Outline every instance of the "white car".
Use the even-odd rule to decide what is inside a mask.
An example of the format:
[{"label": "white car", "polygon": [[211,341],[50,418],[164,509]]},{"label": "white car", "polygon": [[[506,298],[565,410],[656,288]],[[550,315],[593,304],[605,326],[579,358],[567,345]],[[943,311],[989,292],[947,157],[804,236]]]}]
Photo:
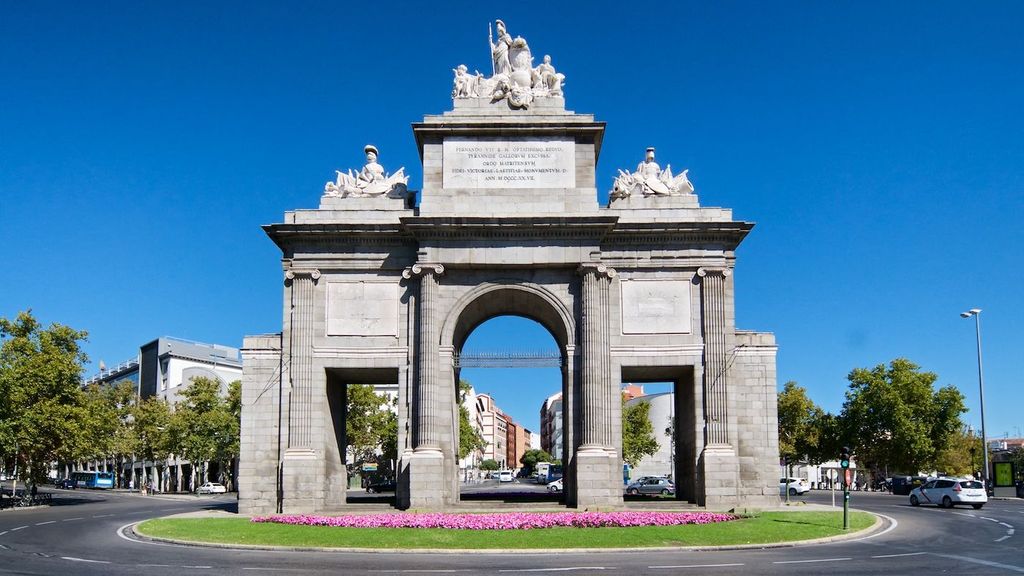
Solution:
[{"label": "white car", "polygon": [[791,477],[789,478],[780,478],[779,483],[779,489],[780,495],[786,495],[787,489],[790,496],[802,495],[810,491],[810,489],[807,479]]},{"label": "white car", "polygon": [[561,478],[553,481],[547,484],[547,490],[550,492],[562,492],[563,488],[563,483]]},{"label": "white car", "polygon": [[197,494],[223,494],[227,492],[226,487],[219,483],[207,482],[200,486],[196,491]]},{"label": "white car", "polygon": [[514,477],[512,471],[501,471],[498,475],[499,482],[514,482]]},{"label": "white car", "polygon": [[981,509],[987,501],[987,495],[980,481],[969,479],[949,478],[941,477],[934,480],[929,481],[911,491],[909,498],[911,506],[918,506],[922,504],[933,504],[945,508],[951,508],[958,504],[969,504],[975,509]]}]

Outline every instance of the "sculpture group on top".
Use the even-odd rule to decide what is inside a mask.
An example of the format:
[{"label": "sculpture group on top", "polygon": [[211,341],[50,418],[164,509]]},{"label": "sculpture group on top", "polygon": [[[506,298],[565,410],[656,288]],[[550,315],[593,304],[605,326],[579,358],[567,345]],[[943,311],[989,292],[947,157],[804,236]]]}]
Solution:
[{"label": "sculpture group on top", "polygon": [[694,189],[687,176],[688,170],[684,170],[681,174],[673,176],[670,164],[663,171],[655,161],[655,148],[647,147],[645,159],[638,166],[635,172],[629,173],[620,169],[619,176],[615,179],[610,196],[611,200],[630,197],[634,195],[651,196],[676,196],[693,193]]},{"label": "sculpture group on top", "polygon": [[377,161],[378,151],[374,145],[367,145],[363,148],[366,155],[366,164],[358,173],[350,169],[347,174],[337,170],[337,181],[325,183],[324,195],[331,197],[373,197],[377,196],[404,197],[407,191],[408,176],[404,175],[404,167],[400,168],[395,174],[388,175]]},{"label": "sculpture group on top", "polygon": [[512,38],[502,20],[496,20],[498,37],[496,42],[489,25],[489,42],[491,49],[492,77],[485,77],[478,71],[471,75],[464,64],[452,70],[455,74],[452,95],[453,99],[472,98],[488,98],[493,102],[505,99],[511,108],[520,109],[528,108],[536,97],[563,96],[562,88],[565,76],[554,69],[549,55],[545,55],[541,64],[533,67],[533,58],[526,40],[521,37]]}]

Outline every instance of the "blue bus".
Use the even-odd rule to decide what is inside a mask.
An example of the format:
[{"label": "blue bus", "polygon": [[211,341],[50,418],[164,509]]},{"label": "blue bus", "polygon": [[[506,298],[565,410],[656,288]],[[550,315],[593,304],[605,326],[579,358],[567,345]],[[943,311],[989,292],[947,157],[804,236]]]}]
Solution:
[{"label": "blue bus", "polygon": [[77,471],[70,474],[70,479],[73,481],[76,488],[111,489],[114,484],[114,474],[109,472],[87,471]]}]

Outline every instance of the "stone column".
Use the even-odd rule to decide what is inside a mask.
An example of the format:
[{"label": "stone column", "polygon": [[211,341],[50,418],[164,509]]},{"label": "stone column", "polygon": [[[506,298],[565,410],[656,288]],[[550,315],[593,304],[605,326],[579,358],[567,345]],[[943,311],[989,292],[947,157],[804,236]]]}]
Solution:
[{"label": "stone column", "polygon": [[315,287],[322,273],[316,269],[291,269],[286,272],[285,278],[290,287],[291,320],[287,348],[290,363],[287,382],[289,399],[287,448],[282,456],[281,471],[282,513],[310,513],[316,511],[318,498],[316,475],[313,470],[317,459],[314,443],[313,422],[314,410],[319,410],[318,401],[323,400],[316,393],[314,381],[313,344],[315,320]]},{"label": "stone column", "polygon": [[700,460],[700,466],[703,480],[703,505],[717,507],[737,504],[739,493],[739,470],[736,451],[732,443],[729,423],[728,386],[729,359],[732,352],[730,345],[734,332],[729,311],[732,304],[727,288],[728,276],[732,273],[728,268],[718,269],[700,268],[697,272],[701,285],[702,329],[704,343],[703,372],[704,422],[705,426],[704,445]]},{"label": "stone column", "polygon": [[439,508],[445,506],[444,457],[441,447],[442,424],[444,420],[441,411],[439,397],[441,393],[439,358],[439,321],[437,308],[438,290],[438,277],[444,273],[443,265],[435,263],[418,263],[403,271],[403,278],[408,280],[419,278],[420,290],[416,299],[417,307],[416,343],[415,363],[416,367],[413,413],[414,423],[413,453],[410,459],[408,471],[408,500],[410,508]]},{"label": "stone column", "polygon": [[621,467],[612,419],[616,412],[610,402],[617,400],[618,380],[611,372],[610,339],[610,285],[616,273],[612,268],[596,263],[583,263],[578,270],[582,277],[580,330],[581,362],[580,444],[576,456],[576,503],[578,507],[617,506],[622,504]]}]

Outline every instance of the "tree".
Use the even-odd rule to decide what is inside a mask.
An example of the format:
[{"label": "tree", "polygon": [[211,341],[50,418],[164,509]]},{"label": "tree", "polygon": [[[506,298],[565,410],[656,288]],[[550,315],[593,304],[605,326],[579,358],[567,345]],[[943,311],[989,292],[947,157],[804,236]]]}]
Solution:
[{"label": "tree", "polygon": [[622,434],[623,460],[628,463],[631,467],[635,467],[643,457],[654,455],[660,446],[654,436],[653,427],[649,417],[650,404],[646,402],[635,402],[627,405],[626,396],[622,396]]},{"label": "tree", "polygon": [[467,394],[472,387],[469,382],[460,379],[459,384],[459,451],[458,458],[463,459],[473,453],[481,453],[486,447],[487,443],[480,431],[471,423],[469,411],[465,405],[465,399]]},{"label": "tree", "polygon": [[499,469],[499,465],[497,461],[493,459],[484,459],[480,465],[480,469],[486,471],[493,471]]},{"label": "tree", "polygon": [[524,452],[520,459],[520,463],[523,464],[526,476],[532,476],[536,465],[540,462],[550,462],[554,459],[549,453],[541,449],[529,449]]},{"label": "tree", "polygon": [[227,441],[226,436],[230,434],[232,417],[227,408],[227,404],[221,393],[221,383],[217,380],[198,376],[179,394],[183,398],[176,403],[170,424],[170,435],[173,452],[187,459],[192,465],[192,479],[198,478],[200,482],[205,480],[208,463],[222,456],[221,449]]},{"label": "tree", "polygon": [[28,310],[11,320],[0,317],[0,439],[4,465],[10,470],[17,469],[18,478],[38,482],[44,479],[51,462],[72,457],[77,450],[75,439],[83,428],[82,392],[80,386],[84,363],[87,359],[80,346],[87,336],[85,332],[55,323],[44,329]]},{"label": "tree", "polygon": [[779,453],[789,463],[805,459],[818,452],[822,431],[820,426],[824,411],[806,396],[806,390],[791,380],[784,385],[783,391],[778,393]]},{"label": "tree", "polygon": [[137,452],[137,445],[132,414],[135,398],[135,388],[133,382],[126,380],[115,383],[107,384],[93,383],[83,390],[83,417],[88,424],[82,428],[84,443],[80,447],[83,451],[82,457],[101,461],[112,460],[115,477],[115,486],[122,486],[126,484],[122,477],[126,462]]},{"label": "tree", "polygon": [[980,438],[971,433],[966,428],[961,428],[950,435],[946,442],[940,446],[935,463],[936,470],[951,476],[973,476],[975,472],[981,469],[981,465],[975,465],[975,461],[982,457],[982,443]]},{"label": "tree", "polygon": [[[352,466],[357,470],[366,462],[376,462],[381,458],[383,433],[390,428],[389,422],[394,416],[388,405],[387,397],[375,393],[372,386],[366,385],[351,384],[347,386],[346,431],[349,452],[352,456]],[[397,447],[397,424],[395,432]]]},{"label": "tree", "polygon": [[859,463],[876,470],[884,466],[893,470],[914,473],[930,468],[935,464],[939,451],[953,434],[962,427],[960,414],[966,411],[961,393],[952,385],[935,390],[936,373],[920,371],[917,365],[901,357],[890,362],[888,366],[881,364],[871,369],[858,368],[851,371],[848,377],[850,383],[841,417],[844,438],[854,450]]},{"label": "tree", "polygon": [[[169,457],[172,452],[170,438],[170,429],[172,414],[170,405],[164,399],[155,396],[139,401],[133,408],[134,432],[138,455],[145,461],[153,462],[164,461]],[[143,465],[143,485],[148,486],[152,480],[149,475],[149,468]]]}]

